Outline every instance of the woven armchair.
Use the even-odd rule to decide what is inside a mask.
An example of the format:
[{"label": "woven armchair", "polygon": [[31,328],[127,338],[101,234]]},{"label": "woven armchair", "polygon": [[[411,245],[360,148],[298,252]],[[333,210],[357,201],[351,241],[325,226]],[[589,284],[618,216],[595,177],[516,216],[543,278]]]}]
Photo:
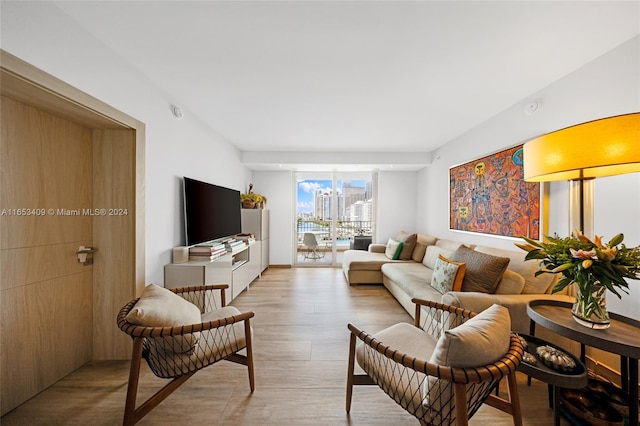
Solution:
[{"label": "woven armchair", "polygon": [[[250,391],[254,391],[254,374],[252,348],[252,334],[250,320],[254,315],[253,311],[242,313],[234,307],[226,306],[225,295],[226,284],[177,288],[169,290],[199,307],[201,315],[201,322],[187,325],[168,327],[152,327],[133,324],[127,320],[127,315],[134,309],[139,298],[134,299],[122,307],[117,317],[117,326],[133,338],[133,347],[123,425],[132,425],[136,423],[199,370],[223,359],[248,366]],[[136,398],[142,357],[146,360],[151,371],[158,377],[172,380],[136,409]],[[237,354],[246,348],[246,355]]]},{"label": "woven armchair", "polygon": [[[397,324],[372,336],[350,323],[350,342],[346,400],[346,412],[350,413],[353,385],[377,385],[405,410],[417,418],[422,425],[467,425],[470,418],[484,402],[511,415],[515,425],[522,425],[515,375],[515,371],[522,359],[524,349],[516,336],[511,332],[508,350],[497,362],[471,368],[457,368],[429,363],[430,355],[429,350],[443,333],[460,325],[476,315],[469,311],[435,302],[413,299],[416,305],[415,324]],[[509,401],[491,393],[506,376],[508,384]],[[366,374],[355,374],[356,360]],[[415,357],[415,353],[424,353],[423,359]],[[474,354],[469,354],[469,358],[473,360]]]}]

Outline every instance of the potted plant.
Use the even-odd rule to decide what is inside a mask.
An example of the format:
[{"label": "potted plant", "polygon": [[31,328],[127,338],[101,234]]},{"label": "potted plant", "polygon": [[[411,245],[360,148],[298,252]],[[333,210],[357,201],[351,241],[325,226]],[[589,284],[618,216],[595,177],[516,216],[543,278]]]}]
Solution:
[{"label": "potted plant", "polygon": [[552,291],[557,292],[572,284],[576,285],[576,302],[571,310],[577,322],[591,328],[607,328],[610,324],[606,305],[605,294],[607,290],[621,298],[620,290],[628,294],[628,284],[624,278],[640,280],[640,246],[632,248],[622,244],[624,237],[621,233],[612,238],[607,244],[603,243],[601,236],[596,236],[592,242],[579,231],[575,231],[570,237],[564,238],[547,236],[547,242],[540,242],[524,237],[526,244],[515,244],[520,248],[528,252],[524,260],[537,259],[541,267],[535,274],[536,276],[543,273],[561,273],[564,277],[557,282]]},{"label": "potted plant", "polygon": [[260,194],[254,193],[252,189],[254,184],[249,184],[249,191],[246,193],[242,193],[240,196],[241,203],[243,208],[248,209],[260,208],[264,208],[266,204],[267,198]]}]

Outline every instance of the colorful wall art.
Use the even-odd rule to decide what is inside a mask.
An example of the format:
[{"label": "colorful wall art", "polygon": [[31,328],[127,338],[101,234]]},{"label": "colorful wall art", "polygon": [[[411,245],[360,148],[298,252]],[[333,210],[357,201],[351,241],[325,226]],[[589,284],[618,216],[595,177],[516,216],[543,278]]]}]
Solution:
[{"label": "colorful wall art", "polygon": [[450,229],[487,234],[512,237],[526,236],[537,240],[541,239],[541,192],[540,183],[526,183],[523,178],[523,146],[519,145],[458,166],[450,167]]}]

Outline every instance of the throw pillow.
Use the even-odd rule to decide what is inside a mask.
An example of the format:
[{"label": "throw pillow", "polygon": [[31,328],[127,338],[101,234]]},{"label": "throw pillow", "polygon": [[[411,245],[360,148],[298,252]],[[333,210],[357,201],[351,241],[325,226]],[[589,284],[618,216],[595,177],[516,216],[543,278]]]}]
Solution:
[{"label": "throw pillow", "polygon": [[438,259],[438,256],[441,255],[449,259],[452,259],[453,251],[443,248],[437,246],[431,245],[432,246],[427,246],[425,254],[422,262],[427,268],[431,269],[435,269],[435,264]]},{"label": "throw pillow", "polygon": [[[495,304],[464,323],[441,334],[429,360],[430,363],[442,366],[463,368],[478,367],[496,362],[507,353],[510,344],[511,323],[508,308]],[[430,375],[425,382],[422,395],[426,406],[430,405],[434,412],[444,411],[451,412],[455,410],[455,401],[453,397],[453,386],[449,382]],[[440,424],[441,418],[432,418],[433,424]],[[470,383],[467,387],[474,386]]]},{"label": "throw pillow", "polygon": [[403,243],[399,241],[389,238],[386,248],[385,253],[386,257],[392,260],[396,260],[398,259],[401,252]]},{"label": "throw pillow", "polygon": [[510,260],[509,258],[493,256],[473,250],[464,246],[460,246],[453,254],[451,259],[457,262],[462,262],[466,264],[466,272],[463,280],[462,291],[473,292],[494,293]]},{"label": "throw pillow", "polygon": [[396,240],[403,243],[402,249],[399,255],[399,260],[410,260],[417,241],[417,234],[413,233],[413,234],[406,233],[405,231],[401,231]]},{"label": "throw pillow", "polygon": [[431,279],[431,286],[442,294],[452,291],[460,291],[466,267],[465,263],[455,262],[450,260],[439,254]]},{"label": "throw pillow", "polygon": [[[164,288],[153,284],[146,286],[138,301],[127,315],[126,320],[133,324],[150,327],[170,327],[196,324],[201,322],[201,314],[199,308],[176,294]],[[183,336],[171,337],[164,337],[162,345],[164,350],[179,353],[191,352],[197,343],[199,335],[194,333]]]},{"label": "throw pillow", "polygon": [[494,304],[461,325],[446,331],[441,335],[429,361],[437,365],[462,368],[483,366],[497,361],[507,353],[510,345],[511,323],[509,312],[507,308],[500,305]]},{"label": "throw pillow", "polygon": [[523,289],[525,286],[525,278],[519,274],[510,270],[511,269],[506,269],[495,291],[495,294],[521,294]]},{"label": "throw pillow", "polygon": [[417,238],[416,245],[413,251],[412,255],[412,259],[416,262],[423,262],[424,257],[428,246],[435,245],[437,238],[433,236],[422,234],[417,234]]}]

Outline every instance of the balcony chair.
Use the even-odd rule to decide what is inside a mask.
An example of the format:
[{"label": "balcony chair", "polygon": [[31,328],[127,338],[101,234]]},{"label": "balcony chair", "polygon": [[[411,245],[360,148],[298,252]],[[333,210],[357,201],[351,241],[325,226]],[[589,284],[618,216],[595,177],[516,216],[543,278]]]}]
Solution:
[{"label": "balcony chair", "polygon": [[[134,299],[122,307],[117,317],[118,327],[133,338],[133,346],[123,425],[134,425],[199,370],[223,359],[248,366],[250,391],[254,392],[254,375],[250,318],[254,316],[253,312],[242,313],[234,307],[225,306],[225,294],[226,284],[188,287],[169,290],[152,284],[145,288],[140,298]],[[143,357],[152,371],[158,378],[173,379],[136,409],[136,400],[141,362]],[[246,348],[246,356],[237,353]]]},{"label": "balcony chair", "polygon": [[319,246],[315,234],[311,233],[305,233],[303,239],[303,245],[305,246],[306,250],[304,255],[304,259],[309,259],[316,260],[324,258],[324,252],[320,251]]},{"label": "balcony chair", "polygon": [[[467,425],[470,418],[484,402],[513,416],[514,425],[522,425],[522,421],[515,376],[515,371],[522,359],[524,350],[519,340],[510,330],[511,323],[507,309],[497,304],[477,315],[469,311],[425,300],[412,299],[416,306],[415,325],[405,323],[397,324],[371,336],[351,323],[347,326],[351,330],[346,399],[346,412],[350,413],[353,385],[377,385],[405,410],[417,418],[421,425]],[[509,400],[491,394],[505,376],[508,382]],[[366,374],[354,374],[356,361]]]}]

